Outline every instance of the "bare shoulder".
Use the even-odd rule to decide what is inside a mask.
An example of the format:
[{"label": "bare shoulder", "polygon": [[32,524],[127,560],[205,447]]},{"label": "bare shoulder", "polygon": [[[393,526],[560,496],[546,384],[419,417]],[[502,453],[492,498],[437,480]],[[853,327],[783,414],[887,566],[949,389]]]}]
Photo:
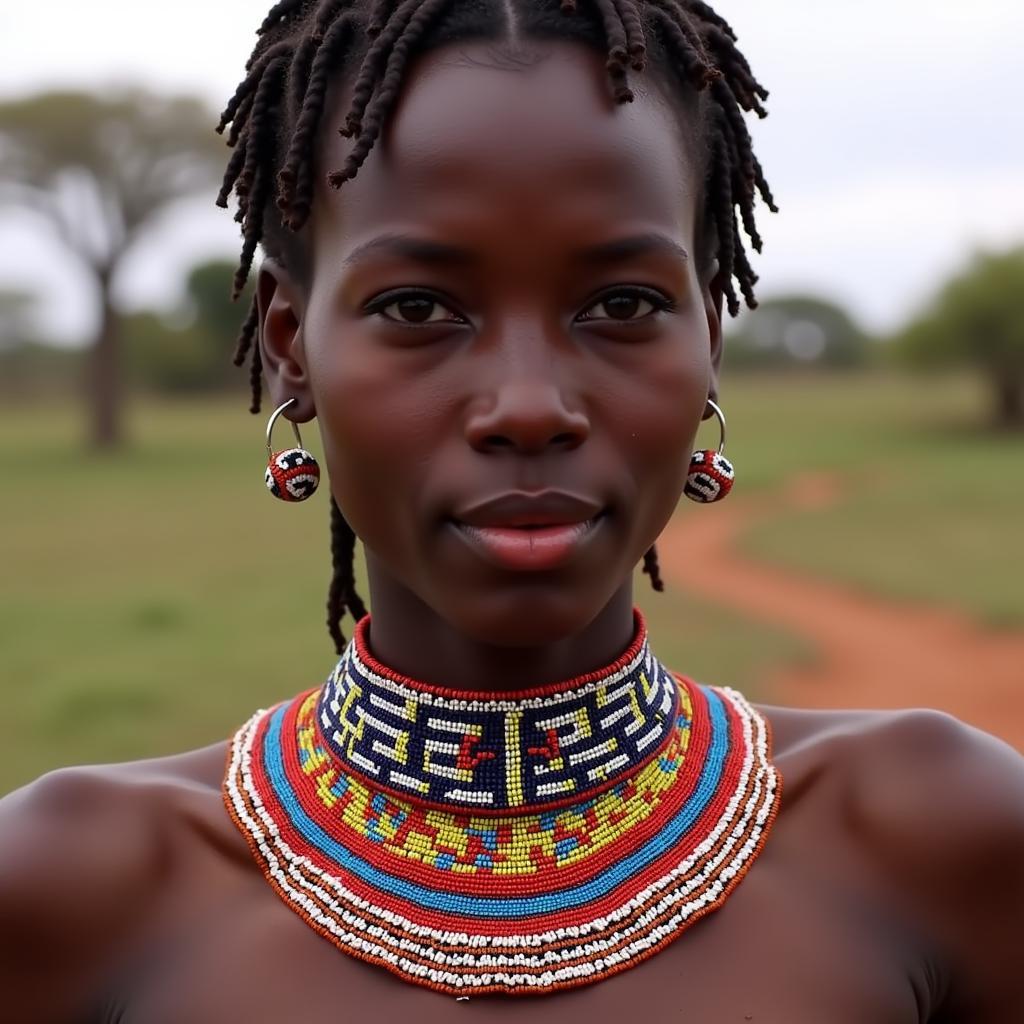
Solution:
[{"label": "bare shoulder", "polygon": [[880,822],[902,819],[930,840],[942,835],[941,847],[930,855],[953,862],[975,858],[986,844],[1010,853],[1024,850],[1024,758],[1005,742],[942,711],[918,709],[885,714],[863,748],[864,760],[860,774],[862,802],[873,810],[873,817]]},{"label": "bare shoulder", "polygon": [[948,829],[943,848],[955,854],[957,845],[972,846],[971,837],[989,830],[1014,832],[1024,826],[1024,757],[1005,742],[942,711],[925,708],[898,710],[817,710],[758,705],[772,727],[774,754],[784,759],[803,755],[813,762],[824,759],[849,788],[851,796],[876,822],[910,820],[918,827],[931,820],[945,827],[951,824],[950,810],[965,827]]},{"label": "bare shoulder", "polygon": [[796,785],[806,773],[833,779],[847,815],[883,858],[918,868],[923,854],[937,871],[1003,852],[1007,856],[1024,851],[1024,757],[1001,740],[942,711],[920,708],[892,711],[868,710],[811,710],[765,706],[759,709],[771,722],[776,758],[798,764]]},{"label": "bare shoulder", "polygon": [[69,1020],[97,982],[113,952],[151,908],[162,892],[161,880],[173,862],[177,828],[187,815],[217,815],[219,771],[215,763],[223,764],[224,745],[177,756],[125,764],[69,768],[52,772],[0,800],[0,991],[4,991],[6,1009],[17,1008],[12,1020]]},{"label": "bare shoulder", "polygon": [[1024,757],[1006,743],[943,712],[930,709],[891,711],[812,711],[767,707],[761,709],[772,723],[778,757],[799,763],[798,779],[830,775],[835,783],[833,795],[844,826],[876,866],[878,877],[891,885],[893,898],[916,913],[921,926],[940,940],[954,964],[949,1019],[989,1022],[1024,1019],[1024,947],[1019,938],[1019,922],[1024,919]]}]

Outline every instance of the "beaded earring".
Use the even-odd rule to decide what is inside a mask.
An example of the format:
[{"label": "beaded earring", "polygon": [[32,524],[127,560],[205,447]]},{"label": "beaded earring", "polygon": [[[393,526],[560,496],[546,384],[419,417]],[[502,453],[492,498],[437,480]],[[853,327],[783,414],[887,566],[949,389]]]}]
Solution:
[{"label": "beaded earring", "polygon": [[691,457],[689,473],[684,488],[684,494],[692,500],[701,503],[713,503],[727,496],[733,485],[735,478],[735,471],[731,462],[723,456],[726,436],[726,421],[721,408],[713,401],[709,399],[707,403],[711,408],[719,421],[720,429],[720,443],[717,450],[696,450]]},{"label": "beaded earring", "polygon": [[284,410],[298,400],[291,398],[274,411],[270,418],[267,429],[268,464],[265,475],[266,486],[272,495],[286,502],[303,502],[314,494],[320,482],[320,468],[314,456],[303,447],[298,425],[292,421],[292,427],[298,446],[277,452],[273,451],[271,438],[274,425]]}]

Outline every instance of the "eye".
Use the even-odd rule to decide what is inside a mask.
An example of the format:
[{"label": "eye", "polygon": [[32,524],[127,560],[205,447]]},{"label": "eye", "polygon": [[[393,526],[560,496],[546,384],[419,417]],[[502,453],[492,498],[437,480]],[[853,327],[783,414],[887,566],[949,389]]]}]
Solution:
[{"label": "eye", "polygon": [[[607,294],[591,306],[579,319],[584,321],[605,320],[624,322],[643,320],[656,311],[669,311],[675,308],[675,304],[665,296],[652,290],[637,288],[623,288]],[[592,315],[595,310],[601,311],[596,315]]]},{"label": "eye", "polygon": [[463,319],[453,312],[436,296],[429,292],[418,291],[390,292],[373,300],[364,307],[367,314],[381,314],[387,319],[405,325],[415,326],[430,323],[465,323]]}]

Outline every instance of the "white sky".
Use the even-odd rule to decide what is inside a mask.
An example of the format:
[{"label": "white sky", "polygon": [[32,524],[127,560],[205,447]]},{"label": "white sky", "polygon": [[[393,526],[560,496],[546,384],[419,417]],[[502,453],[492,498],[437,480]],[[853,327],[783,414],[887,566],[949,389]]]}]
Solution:
[{"label": "white sky", "polygon": [[[871,328],[895,327],[974,247],[1024,242],[1024,76],[1021,72],[1024,6],[1019,0],[975,0],[967,4],[930,0],[817,0],[718,0],[715,8],[731,20],[756,75],[771,91],[769,119],[753,126],[756,148],[783,212],[760,214],[765,253],[755,259],[761,296],[791,288],[813,288],[846,302]],[[180,0],[166,4],[140,0],[0,0],[0,97],[58,85],[89,87],[128,81],[204,95],[218,110],[234,88],[269,0]],[[171,215],[165,227],[142,244],[119,284],[128,305],[166,304],[173,300],[180,271],[198,257],[237,254],[237,229],[229,215],[212,207],[212,197]],[[0,286],[21,285],[43,294],[48,327],[70,340],[86,334],[92,314],[91,296],[79,273],[45,232],[26,216],[0,216]]]}]

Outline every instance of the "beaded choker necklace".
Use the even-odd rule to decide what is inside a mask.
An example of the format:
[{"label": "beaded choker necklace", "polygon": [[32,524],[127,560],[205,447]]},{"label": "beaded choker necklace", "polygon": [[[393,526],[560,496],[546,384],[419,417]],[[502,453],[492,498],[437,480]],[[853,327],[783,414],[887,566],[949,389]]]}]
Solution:
[{"label": "beaded choker necklace", "polygon": [[501,696],[444,689],[401,676],[375,660],[369,649],[370,615],[359,622],[349,646],[324,685],[251,717],[232,741],[224,787],[224,802],[272,887],[307,924],[346,953],[387,968],[405,979],[451,995],[542,993],[601,980],[644,960],[725,900],[760,851],[778,807],[782,781],[770,760],[767,721],[733,689],[701,686],[664,668],[650,650],[643,615],[634,609],[634,642],[609,666],[571,680]]}]

